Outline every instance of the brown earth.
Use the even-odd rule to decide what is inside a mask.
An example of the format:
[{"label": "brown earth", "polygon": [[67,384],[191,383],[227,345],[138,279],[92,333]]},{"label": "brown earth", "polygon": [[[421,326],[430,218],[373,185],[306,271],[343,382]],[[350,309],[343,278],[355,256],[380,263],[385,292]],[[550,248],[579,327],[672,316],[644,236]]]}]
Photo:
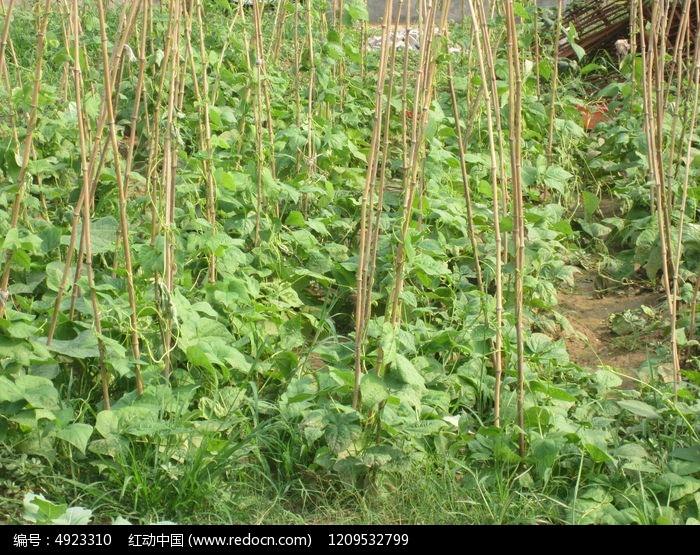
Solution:
[{"label": "brown earth", "polygon": [[[659,338],[657,333],[651,337],[647,335],[642,336],[636,341],[619,337],[612,332],[610,325],[610,316],[639,308],[644,305],[651,308],[659,306],[663,298],[659,293],[630,286],[618,289],[604,295],[596,288],[596,273],[592,271],[585,271],[579,274],[573,289],[560,291],[558,296],[560,313],[568,319],[571,328],[564,330],[566,345],[571,361],[584,368],[595,370],[603,366],[609,366],[631,378],[648,379],[648,364],[654,354],[648,343]],[[633,388],[635,382],[631,379],[626,379],[624,386]]]}]

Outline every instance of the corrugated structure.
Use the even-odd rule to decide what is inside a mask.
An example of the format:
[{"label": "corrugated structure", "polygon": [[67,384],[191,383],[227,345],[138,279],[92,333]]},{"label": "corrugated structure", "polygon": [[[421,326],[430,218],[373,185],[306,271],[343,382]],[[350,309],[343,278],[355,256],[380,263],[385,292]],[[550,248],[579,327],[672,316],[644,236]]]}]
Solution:
[{"label": "corrugated structure", "polygon": [[[590,55],[603,50],[614,53],[616,40],[630,38],[630,0],[575,0],[569,3],[564,16],[564,27],[573,24],[578,35],[577,43]],[[676,43],[681,25],[685,0],[671,0],[668,4],[668,28],[666,34],[668,38],[667,46],[672,49]],[[694,45],[700,19],[700,15],[694,2],[691,2],[687,44]],[[559,55],[567,58],[575,56],[575,52],[569,43],[564,38],[560,44]],[[643,1],[644,17],[648,22],[651,18],[652,1]]]}]

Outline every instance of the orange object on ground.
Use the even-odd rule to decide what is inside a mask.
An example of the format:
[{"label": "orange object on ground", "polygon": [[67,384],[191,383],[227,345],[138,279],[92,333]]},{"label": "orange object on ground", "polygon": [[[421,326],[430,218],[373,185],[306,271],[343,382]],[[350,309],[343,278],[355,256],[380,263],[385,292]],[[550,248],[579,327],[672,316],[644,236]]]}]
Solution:
[{"label": "orange object on ground", "polygon": [[602,103],[595,103],[586,106],[576,105],[576,108],[583,117],[583,127],[587,130],[591,130],[595,128],[598,123],[609,120],[609,109],[607,105]]}]

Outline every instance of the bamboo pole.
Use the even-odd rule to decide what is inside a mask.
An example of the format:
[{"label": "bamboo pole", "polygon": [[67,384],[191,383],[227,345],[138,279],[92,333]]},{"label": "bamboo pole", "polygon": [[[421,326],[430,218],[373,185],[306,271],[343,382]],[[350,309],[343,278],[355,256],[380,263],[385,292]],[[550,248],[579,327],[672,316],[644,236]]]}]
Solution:
[{"label": "bamboo pole", "polygon": [[526,453],[526,445],[524,415],[524,382],[525,364],[524,341],[523,294],[525,240],[525,234],[521,174],[522,156],[522,83],[518,37],[513,4],[513,0],[508,0],[505,4],[508,44],[509,76],[509,109],[510,115],[509,136],[511,168],[515,253],[515,290],[514,309],[516,336],[517,360],[516,359],[518,388],[517,403],[517,419],[520,430],[519,439],[519,453],[522,458]]},{"label": "bamboo pole", "polygon": [[[553,75],[551,81],[550,92],[549,115],[549,135],[546,156],[548,165],[552,164],[553,149],[554,141],[554,125],[556,117],[556,104],[558,88],[559,74],[558,68],[559,56],[559,41],[561,34],[561,30],[563,15],[564,0],[558,0],[557,9],[557,15],[554,29],[553,40],[553,50],[552,54],[553,62]],[[549,191],[545,188],[545,197]]]}]

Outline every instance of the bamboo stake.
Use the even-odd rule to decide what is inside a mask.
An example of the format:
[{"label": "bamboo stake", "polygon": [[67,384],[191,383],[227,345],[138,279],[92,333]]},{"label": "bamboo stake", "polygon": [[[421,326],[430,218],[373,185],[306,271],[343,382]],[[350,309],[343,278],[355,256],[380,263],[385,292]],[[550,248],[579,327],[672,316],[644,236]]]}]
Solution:
[{"label": "bamboo stake", "polygon": [[523,294],[525,235],[521,176],[522,152],[522,84],[518,38],[513,5],[513,0],[508,0],[505,4],[508,44],[509,74],[509,107],[510,117],[509,136],[511,163],[515,254],[515,294],[514,305],[517,349],[517,360],[518,400],[517,405],[519,433],[519,452],[521,457],[525,457],[526,449],[524,414],[524,382],[525,364],[524,341]]},{"label": "bamboo stake", "polygon": [[174,289],[174,278],[176,270],[175,253],[175,212],[177,153],[177,141],[175,137],[175,110],[178,99],[180,62],[179,58],[180,48],[180,23],[183,10],[179,0],[173,0],[171,7],[168,35],[168,40],[172,53],[172,64],[168,77],[169,84],[168,89],[165,132],[164,137],[162,171],[162,185],[164,196],[164,235],[165,245],[163,274],[164,278],[164,288],[159,289],[159,294],[166,294],[161,307],[161,314],[164,321],[164,363],[163,374],[166,380],[169,380],[171,369],[170,353],[172,344],[173,323],[170,311],[165,309],[170,302],[170,296]]},{"label": "bamboo stake", "polygon": [[[554,125],[556,117],[556,104],[559,80],[558,64],[559,60],[559,41],[561,34],[561,29],[563,16],[564,0],[558,0],[557,9],[557,14],[553,37],[553,75],[551,80],[550,93],[549,116],[549,136],[546,155],[548,165],[552,164],[554,137]],[[548,191],[546,188],[543,194],[548,195]]]},{"label": "bamboo stake", "polygon": [[2,34],[2,38],[0,41],[0,67],[5,67],[5,53],[8,42],[9,31],[11,22],[14,3],[14,0],[8,0],[6,12],[4,9],[4,22]]},{"label": "bamboo stake", "polygon": [[[674,267],[681,268],[681,262],[684,225],[688,200],[688,195],[691,177],[691,171],[693,155],[693,138],[697,124],[700,95],[700,47],[696,46],[694,56],[691,75],[693,86],[692,106],[688,112],[690,116],[690,121],[687,127],[686,140],[686,151],[684,165],[684,176],[682,186],[682,197],[680,202],[677,240]],[[693,297],[693,302],[691,308],[691,322],[689,340],[694,339],[695,325],[695,304],[697,300],[697,285]],[[681,283],[677,270],[674,275],[672,296],[674,300],[679,298]],[[700,29],[696,31],[695,44],[700,46]],[[671,332],[675,334],[677,324],[673,324]],[[680,379],[680,375],[675,375],[676,382]],[[695,3],[700,8],[700,1]]]}]

